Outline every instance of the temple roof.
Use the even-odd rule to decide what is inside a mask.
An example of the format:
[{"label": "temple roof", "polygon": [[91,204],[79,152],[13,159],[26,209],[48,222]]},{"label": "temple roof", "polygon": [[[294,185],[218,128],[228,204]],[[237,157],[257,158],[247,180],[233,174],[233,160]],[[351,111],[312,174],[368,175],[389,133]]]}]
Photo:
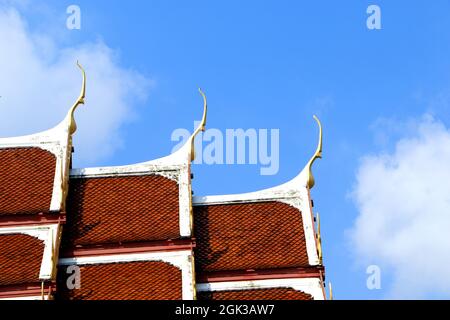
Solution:
[{"label": "temple roof", "polygon": [[295,208],[283,202],[270,202],[195,206],[194,210],[195,226],[195,235],[197,240],[196,257],[196,267],[199,272],[206,272],[232,270],[263,269],[309,266],[307,250],[301,213]]},{"label": "temple roof", "polygon": [[68,290],[66,285],[67,275],[65,267],[61,267],[58,276],[59,290],[56,298],[66,300],[162,300],[182,300],[182,277],[180,269],[168,263],[157,261],[142,261],[140,262],[128,262],[104,264],[97,264],[81,265],[82,283],[81,288],[77,290]]},{"label": "temple roof", "polygon": [[177,182],[159,175],[142,175],[138,176],[128,176],[93,178],[71,178],[67,208],[67,224],[63,234],[63,248],[81,245],[86,246],[100,244],[173,239],[180,238],[179,217],[179,188]]},{"label": "temple roof", "polygon": [[[51,291],[58,264],[58,299],[194,299],[197,291],[202,299],[300,299],[323,298],[323,269],[321,256],[320,229],[316,233],[310,193],[314,180],[311,168],[315,160],[322,156],[322,128],[319,120],[315,117],[319,127],[319,142],[313,156],[297,176],[287,183],[271,188],[250,193],[199,197],[192,197],[191,182],[191,162],[195,159],[194,140],[199,132],[205,130],[207,110],[206,97],[200,89],[203,100],[203,115],[201,123],[183,146],[171,155],[146,162],[121,166],[71,169],[72,151],[72,136],[76,129],[74,112],[78,105],[84,104],[86,78],[82,69],[83,81],[80,95],[61,123],[52,129],[26,137],[0,138],[0,293],[7,297],[10,286],[45,283]],[[68,291],[66,267],[77,265],[82,272],[82,288]],[[23,288],[14,288],[12,295],[18,296]],[[63,258],[58,258],[60,239]],[[39,221],[34,219],[42,213],[46,216]],[[206,281],[195,286],[196,278]],[[67,220],[60,219],[67,210]],[[63,229],[60,224],[67,221]]]}]

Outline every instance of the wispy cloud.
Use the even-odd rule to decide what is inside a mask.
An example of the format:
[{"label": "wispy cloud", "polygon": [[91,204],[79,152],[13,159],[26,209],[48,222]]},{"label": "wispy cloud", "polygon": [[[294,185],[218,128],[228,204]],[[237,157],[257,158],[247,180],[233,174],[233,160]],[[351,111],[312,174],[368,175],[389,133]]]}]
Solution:
[{"label": "wispy cloud", "polygon": [[120,130],[124,123],[132,118],[135,113],[136,102],[145,100],[147,91],[152,84],[151,80],[133,71],[120,66],[115,52],[102,42],[86,43],[73,47],[62,47],[49,36],[35,33],[27,27],[26,19],[7,2],[0,2],[0,39],[2,39],[2,49],[0,53],[0,136],[5,137],[32,133],[50,128],[58,123],[64,116],[78,95],[81,83],[81,76],[75,64],[78,59],[85,67],[88,77],[86,106],[81,106],[76,114],[78,130],[75,136],[76,153],[75,164],[82,165],[90,165],[111,155],[121,144]]},{"label": "wispy cloud", "polygon": [[[357,171],[356,182],[352,195],[359,212],[351,233],[351,239],[359,261],[371,264],[375,263],[392,273],[392,283],[382,283],[388,293],[387,297],[396,298],[450,297],[450,254],[450,130],[433,117],[426,115],[415,123],[415,130],[407,130],[403,137],[398,138],[393,151],[370,155],[363,158]],[[412,123],[408,122],[407,127],[411,129]]]}]

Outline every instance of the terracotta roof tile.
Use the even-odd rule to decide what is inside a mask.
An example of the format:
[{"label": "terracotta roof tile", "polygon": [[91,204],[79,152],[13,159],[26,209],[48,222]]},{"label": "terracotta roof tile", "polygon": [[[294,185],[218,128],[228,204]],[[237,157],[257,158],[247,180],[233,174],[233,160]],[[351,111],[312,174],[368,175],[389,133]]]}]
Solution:
[{"label": "terracotta roof tile", "polygon": [[291,288],[271,288],[269,289],[260,289],[244,290],[222,291],[202,292],[198,292],[197,296],[199,300],[313,300],[312,296],[301,291],[297,291]]},{"label": "terracotta roof tile", "polygon": [[85,265],[80,266],[80,289],[68,290],[66,285],[67,277],[66,267],[60,268],[58,272],[58,280],[57,299],[66,300],[166,300],[182,300],[182,281],[181,270],[176,267],[164,262],[148,261],[143,262],[130,262],[107,264]]},{"label": "terracotta roof tile", "polygon": [[63,244],[67,249],[75,245],[85,245],[171,239],[179,238],[179,191],[177,182],[158,175],[78,179],[70,179],[67,207],[67,223],[63,233]]},{"label": "terracotta roof tile", "polygon": [[39,274],[43,256],[44,246],[44,242],[32,236],[21,234],[9,234],[5,235],[0,235],[0,286],[39,282]]},{"label": "terracotta roof tile", "polygon": [[196,266],[198,272],[257,269],[265,269],[287,267],[300,267],[308,265],[308,259],[301,213],[296,209],[286,204],[278,202],[261,202],[255,203],[198,206],[194,207],[195,231],[195,236],[197,240],[196,257]]},{"label": "terracotta roof tile", "polygon": [[0,216],[16,214],[33,214],[43,212],[49,212],[52,197],[55,174],[56,162],[56,157],[48,151],[38,148],[14,148],[0,149]]}]

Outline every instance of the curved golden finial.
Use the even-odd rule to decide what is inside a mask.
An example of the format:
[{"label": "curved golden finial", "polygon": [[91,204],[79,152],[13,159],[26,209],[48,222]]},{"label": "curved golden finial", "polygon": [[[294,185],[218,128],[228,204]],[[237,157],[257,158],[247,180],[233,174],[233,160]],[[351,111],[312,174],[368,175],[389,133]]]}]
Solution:
[{"label": "curved golden finial", "polygon": [[308,169],[308,172],[307,185],[310,189],[314,186],[315,182],[312,172],[312,165],[317,158],[322,158],[322,126],[320,120],[314,115],[313,117],[317,123],[319,127],[319,139],[317,148],[314,154],[310,160],[307,165]]},{"label": "curved golden finial", "polygon": [[44,281],[41,281],[41,300],[44,300]]},{"label": "curved golden finial", "polygon": [[80,69],[82,73],[83,78],[82,82],[82,86],[80,94],[78,98],[74,104],[70,109],[68,115],[70,116],[69,123],[69,134],[73,134],[76,130],[77,128],[76,123],[74,117],[74,112],[77,107],[81,104],[83,104],[84,106],[85,100],[84,102],[85,97],[86,83],[86,76],[85,71],[79,62],[77,60],[77,65]]},{"label": "curved golden finial", "polygon": [[321,232],[320,219],[320,215],[318,212],[316,216],[317,228],[316,236],[317,244],[317,249],[320,266],[321,265],[323,264],[323,258],[322,243]]},{"label": "curved golden finial", "polygon": [[203,98],[204,104],[203,116],[200,124],[191,137],[191,160],[192,162],[195,158],[195,138],[197,134],[201,131],[205,131],[206,126],[207,110],[207,99],[200,87],[199,89],[198,89]]},{"label": "curved golden finial", "polygon": [[333,300],[333,295],[332,284],[333,283],[329,282],[329,300]]}]

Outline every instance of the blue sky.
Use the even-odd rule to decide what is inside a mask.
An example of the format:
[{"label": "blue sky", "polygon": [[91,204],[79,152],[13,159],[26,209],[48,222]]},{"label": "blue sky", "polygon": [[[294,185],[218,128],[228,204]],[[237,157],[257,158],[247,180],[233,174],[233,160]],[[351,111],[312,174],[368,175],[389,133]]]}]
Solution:
[{"label": "blue sky", "polygon": [[[349,235],[363,206],[358,207],[353,196],[361,163],[368,156],[394,155],[398,141],[414,138],[425,114],[433,124],[439,123],[445,132],[449,124],[450,76],[450,3],[444,0],[426,1],[311,1],[122,1],[105,0],[77,1],[5,1],[3,6],[16,8],[30,33],[45,35],[53,40],[53,51],[83,47],[87,43],[102,43],[111,50],[112,61],[130,74],[140,74],[135,78],[143,92],[124,102],[132,105],[123,120],[113,124],[118,145],[94,161],[75,160],[76,165],[110,165],[136,163],[169,154],[175,143],[170,140],[171,134],[177,128],[193,129],[193,121],[201,118],[202,102],[196,88],[202,87],[208,96],[209,110],[207,127],[223,130],[230,128],[280,129],[280,171],[274,176],[261,176],[259,165],[195,165],[193,187],[196,195],[224,194],[253,191],[280,184],[293,178],[304,166],[314,152],[317,139],[317,129],[311,115],[318,114],[324,127],[323,159],[315,163],[314,170],[317,185],[312,191],[316,210],[321,213],[324,260],[327,270],[327,280],[332,281],[336,298],[376,299],[390,297],[410,297],[405,293],[393,294],[393,281],[401,276],[393,261],[381,254],[356,254],[357,248]],[[382,265],[382,289],[369,291],[366,286],[366,267],[372,264]],[[82,30],[69,30],[65,28],[66,9],[71,3],[81,7]],[[371,4],[380,5],[382,30],[370,30],[366,27],[367,7]],[[414,297],[431,298],[450,298],[447,288],[435,292],[426,286],[417,286]],[[76,113],[87,117],[95,105],[89,105],[89,81],[86,105]],[[379,187],[390,182],[380,176]],[[81,61],[89,69],[89,61]]]}]

